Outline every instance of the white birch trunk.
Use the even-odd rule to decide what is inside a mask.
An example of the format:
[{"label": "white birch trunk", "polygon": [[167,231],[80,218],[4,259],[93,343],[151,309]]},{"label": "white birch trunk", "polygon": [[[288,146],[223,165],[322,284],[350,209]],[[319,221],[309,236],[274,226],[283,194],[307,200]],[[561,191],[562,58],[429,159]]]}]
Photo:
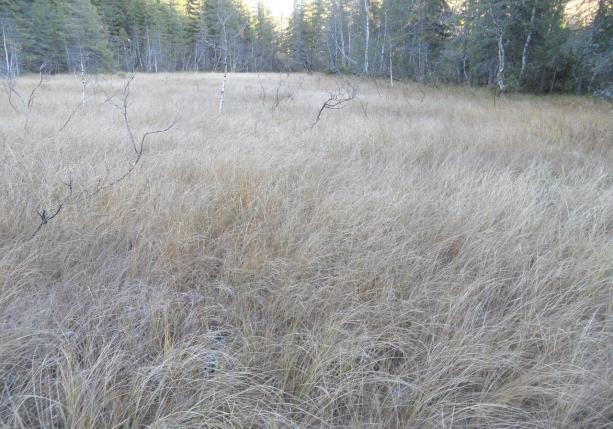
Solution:
[{"label": "white birch trunk", "polygon": [[389,51],[389,72],[390,86],[393,87],[393,74],[392,55],[392,50],[390,46]]},{"label": "white birch trunk", "polygon": [[368,75],[369,67],[368,61],[369,45],[370,34],[369,27],[369,0],[364,0],[365,22],[365,36],[364,59],[364,74]]},{"label": "white birch trunk", "polygon": [[351,43],[351,28],[348,28],[348,49],[347,51],[350,56],[352,54]]},{"label": "white birch trunk", "polygon": [[152,52],[148,26],[147,20],[145,20],[145,34],[147,46],[147,53],[146,66],[147,72],[150,72],[151,70]]},{"label": "white birch trunk", "polygon": [[85,69],[82,52],[80,54],[80,70],[81,74],[82,94],[82,107],[86,106],[85,105],[85,100],[86,84]]},{"label": "white birch trunk", "polygon": [[504,78],[505,62],[505,52],[503,40],[503,36],[501,33],[498,40],[498,57],[499,62],[497,74],[497,83],[501,91],[505,90]]},{"label": "white birch trunk", "polygon": [[7,47],[6,36],[3,22],[1,25],[3,40],[3,45],[5,54],[6,66],[6,76],[9,81],[12,77],[11,68],[11,62],[9,58],[8,48]]},{"label": "white birch trunk", "polygon": [[345,49],[345,40],[343,28],[343,7],[342,2],[340,2],[339,7],[339,28],[340,32],[341,48],[341,52],[343,60],[343,67],[346,68],[347,66],[346,57],[347,57]]},{"label": "white birch trunk", "polygon": [[527,54],[531,40],[534,28],[535,13],[536,9],[536,5],[534,5],[532,9],[530,23],[530,29],[525,42],[522,53],[521,66],[519,77],[519,82],[521,83],[527,64]]},{"label": "white birch trunk", "polygon": [[345,54],[345,45],[343,28],[342,21],[342,17],[341,19],[340,14],[339,12],[338,24],[339,32],[340,44],[340,48],[341,56],[343,67],[346,67]]},{"label": "white birch trunk", "polygon": [[388,12],[388,8],[387,1],[385,2],[384,19],[384,27],[383,42],[381,46],[380,61],[380,71],[378,72],[382,73],[384,69],[385,55],[385,46],[387,42],[387,30]]},{"label": "white birch trunk", "polygon": [[219,114],[223,114],[224,103],[225,97],[225,89],[227,76],[228,64],[228,41],[226,28],[225,23],[225,19],[222,25],[224,37],[224,71],[221,88],[220,94],[219,107]]}]

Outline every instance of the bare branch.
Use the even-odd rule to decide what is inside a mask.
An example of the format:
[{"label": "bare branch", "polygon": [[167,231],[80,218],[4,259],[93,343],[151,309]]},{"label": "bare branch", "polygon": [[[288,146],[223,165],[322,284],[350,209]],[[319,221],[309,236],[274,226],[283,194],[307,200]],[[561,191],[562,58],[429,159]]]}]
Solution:
[{"label": "bare branch", "polygon": [[59,132],[63,131],[65,128],[69,123],[78,110],[82,107],[82,104],[80,103],[76,105],[76,106],[70,114],[62,126],[59,130]]},{"label": "bare branch", "polygon": [[[23,98],[20,93],[16,89],[16,79],[12,78],[8,78],[3,81],[3,85],[8,96],[9,103],[13,110],[18,114],[24,111],[29,113],[33,106],[37,90],[43,86],[44,82],[44,77],[43,72],[46,67],[46,63],[43,63],[39,68],[39,81],[30,93],[27,102]],[[23,106],[22,110],[16,106],[14,102],[14,97],[18,98]]]},{"label": "bare branch", "polygon": [[[164,129],[145,132],[138,143],[135,138],[129,121],[128,108],[129,105],[128,100],[130,93],[130,85],[136,75],[132,73],[124,85],[122,104],[122,115],[124,120],[124,124],[131,144],[136,156],[134,160],[126,172],[106,185],[101,185],[99,182],[96,189],[91,195],[95,195],[103,189],[114,185],[120,182],[133,172],[140,161],[144,152],[146,140],[149,136],[166,132],[173,128],[179,120],[176,118]],[[110,101],[108,102],[115,107],[119,107]],[[106,99],[108,100],[112,99],[114,95]]]},{"label": "bare branch", "polygon": [[22,98],[18,91],[15,88],[15,80],[13,79],[9,79],[5,81],[4,80],[3,85],[7,93],[9,103],[12,108],[15,112],[19,114],[21,112],[20,111],[14,103],[13,100],[13,94],[21,100]]},{"label": "bare branch", "polygon": [[39,80],[37,84],[32,90],[28,99],[27,106],[27,110],[30,111],[33,105],[35,97],[35,94],[38,89],[41,88],[44,82],[43,73],[44,68],[46,67],[46,63],[43,63],[39,68]]},{"label": "bare branch", "polygon": [[[290,75],[288,72],[285,77],[280,79],[276,88],[275,93],[275,100],[272,106],[272,111],[275,112],[283,100],[293,100],[294,96],[294,91],[289,87],[284,84],[289,80]],[[283,93],[282,92],[283,88],[287,88]]]},{"label": "bare branch", "polygon": [[[175,118],[170,125],[165,128],[164,129],[146,132],[141,139],[136,153],[136,157],[126,172],[122,175],[115,179],[107,185],[101,187],[93,194],[97,193],[104,188],[112,186],[120,182],[132,173],[140,161],[142,157],[144,151],[146,139],[150,136],[156,134],[164,133],[168,131],[174,127],[179,119]],[[129,123],[127,126],[129,127]]]},{"label": "bare branch", "polygon": [[261,98],[262,104],[264,105],[266,100],[267,94],[265,88],[261,79],[260,73],[258,70],[257,74],[258,82],[260,86],[261,92],[262,93]]},{"label": "bare branch", "polygon": [[123,92],[123,103],[122,105],[124,122],[130,141],[137,156],[139,153],[133,133],[129,124],[128,115],[128,100],[130,93],[130,85],[135,77],[135,73],[131,73],[131,74],[127,80],[124,85]]},{"label": "bare branch", "polygon": [[72,174],[70,174],[68,182],[64,182],[68,189],[68,193],[67,194],[58,205],[55,211],[50,215],[45,209],[37,210],[36,211],[41,220],[39,224],[33,233],[30,238],[34,238],[38,233],[41,229],[41,228],[58,215],[64,206],[67,201],[69,200],[73,193],[73,183]]},{"label": "bare branch", "polygon": [[[73,195],[73,182],[71,174],[68,182],[64,183],[68,188],[68,193],[58,204],[57,208],[51,214],[44,209],[35,210],[41,221],[30,238],[34,238],[46,223],[58,216],[62,209],[69,201],[85,194],[95,195],[104,189],[111,187],[120,182],[130,175],[135,169],[141,160],[146,146],[147,139],[153,135],[167,132],[175,126],[177,122],[176,118],[172,121],[170,125],[163,129],[150,131],[145,132],[137,143],[129,122],[128,111],[128,99],[130,92],[130,85],[135,76],[133,72],[126,82],[123,89],[122,114],[131,145],[135,152],[136,156],[127,171],[120,176],[108,183],[104,184],[108,175],[108,167],[106,176],[102,179],[98,180],[93,192],[89,192],[86,188],[79,193]],[[81,106],[80,104],[73,112],[60,130],[66,126],[74,114]],[[113,103],[109,103],[116,107]]]},{"label": "bare branch", "polygon": [[367,103],[359,102],[360,106],[365,117],[366,118],[368,118],[368,103],[366,102]]},{"label": "bare branch", "polygon": [[315,120],[311,127],[313,129],[320,119],[322,115],[325,110],[331,110],[342,109],[347,102],[352,101],[355,97],[357,93],[357,89],[351,82],[347,81],[345,85],[339,88],[336,92],[330,93],[329,98],[324,102],[319,110]]}]

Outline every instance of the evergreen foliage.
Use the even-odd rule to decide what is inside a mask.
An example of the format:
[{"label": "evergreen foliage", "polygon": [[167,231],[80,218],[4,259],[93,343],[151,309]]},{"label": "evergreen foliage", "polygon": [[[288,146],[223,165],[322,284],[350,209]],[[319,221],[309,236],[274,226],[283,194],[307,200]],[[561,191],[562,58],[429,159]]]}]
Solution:
[{"label": "evergreen foliage", "polygon": [[[420,82],[445,82],[495,86],[505,90],[539,92],[610,92],[613,72],[613,0],[587,0],[569,5],[570,0],[370,0],[367,18],[363,0],[294,0],[294,12],[287,22],[277,22],[262,0],[249,8],[238,0],[0,0],[1,74],[5,76],[37,71],[43,64],[49,72],[79,72],[82,63],[89,72],[119,70],[153,71],[219,70],[226,51],[230,69],[236,71],[262,71],[297,70],[363,73],[365,61],[369,63],[368,74],[413,79]],[[371,40],[366,50],[365,39]]]}]

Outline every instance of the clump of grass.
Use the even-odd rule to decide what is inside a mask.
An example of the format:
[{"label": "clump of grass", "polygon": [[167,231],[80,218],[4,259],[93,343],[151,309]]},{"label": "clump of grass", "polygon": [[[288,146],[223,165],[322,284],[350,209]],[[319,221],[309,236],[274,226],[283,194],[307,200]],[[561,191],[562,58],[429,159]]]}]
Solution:
[{"label": "clump of grass", "polygon": [[[579,98],[541,98],[522,96],[499,99],[454,88],[432,89],[359,81],[355,102],[324,116],[311,130],[314,114],[338,83],[333,77],[293,75],[283,81],[293,94],[276,108],[260,94],[274,92],[280,79],[274,75],[239,75],[229,78],[224,116],[217,116],[218,74],[138,75],[132,85],[131,125],[137,136],[179,115],[179,124],[168,133],[152,137],[138,169],[116,186],[68,205],[31,240],[27,240],[38,221],[36,209],[56,202],[68,173],[79,191],[126,170],[132,155],[120,115],[102,101],[123,83],[102,77],[86,105],[58,132],[82,94],[78,79],[61,75],[48,80],[26,120],[0,99],[0,321],[0,425],[11,427],[248,427],[367,426],[390,427],[607,427],[613,418],[613,295],[613,194],[610,108]],[[25,87],[36,85],[35,77],[19,81]]]}]

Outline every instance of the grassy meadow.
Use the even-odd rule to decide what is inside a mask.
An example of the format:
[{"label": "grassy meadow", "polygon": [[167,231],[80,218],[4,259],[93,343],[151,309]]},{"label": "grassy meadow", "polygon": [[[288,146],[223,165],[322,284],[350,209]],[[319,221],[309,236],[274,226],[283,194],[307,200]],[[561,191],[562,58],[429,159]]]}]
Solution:
[{"label": "grassy meadow", "polygon": [[0,96],[0,427],[32,428],[329,427],[610,428],[613,415],[613,113],[610,105],[576,97],[494,96],[482,91],[351,78],[357,96],[337,110],[326,109],[314,126],[320,105],[348,78],[300,74],[231,74],[227,80],[224,114],[218,114],[221,74],[137,74],[129,87],[128,122],[136,143],[149,131],[172,128],[146,137],[141,159],[123,180],[136,158],[122,112],[125,76],[92,76],[83,107],[79,76],[51,76],[26,104],[38,76],[20,77],[10,106],[6,92]]}]

